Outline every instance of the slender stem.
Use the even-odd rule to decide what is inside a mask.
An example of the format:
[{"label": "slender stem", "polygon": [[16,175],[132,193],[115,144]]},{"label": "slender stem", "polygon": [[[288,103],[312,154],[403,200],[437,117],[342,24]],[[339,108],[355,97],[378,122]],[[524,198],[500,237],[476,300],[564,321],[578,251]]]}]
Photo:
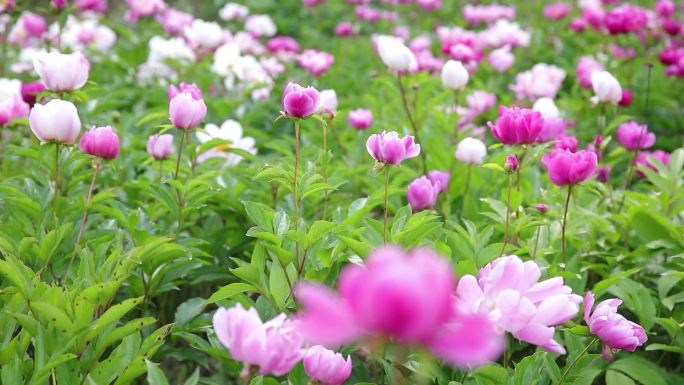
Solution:
[{"label": "slender stem", "polygon": [[66,271],[64,278],[68,277],[70,270],[76,256],[81,241],[84,234],[89,216],[89,210],[93,195],[96,183],[97,177],[102,165],[98,158],[95,162],[95,168],[87,196],[85,205],[84,214],[77,237],[72,253],[69,264]]},{"label": "slender stem", "polygon": [[565,269],[567,269],[566,258],[566,230],[568,209],[571,196],[572,189],[572,185],[568,185],[568,191],[566,199],[563,219],[562,228],[562,261]]},{"label": "slender stem", "polygon": [[536,236],[533,252],[531,258],[534,260],[536,257],[538,247],[539,239],[540,235],[541,225],[537,227]]},{"label": "slender stem", "polygon": [[511,203],[512,177],[509,173],[508,180],[507,207],[505,227],[504,242],[499,256],[500,258],[503,254],[507,245],[508,241],[509,223],[510,221]]},{"label": "slender stem", "polygon": [[[402,101],[402,105],[412,127],[416,142],[419,144],[423,144],[420,138],[419,133],[419,129],[412,113],[408,104],[405,88],[403,84],[401,75],[397,74],[397,78],[401,96]],[[427,175],[427,164],[426,153],[424,149],[420,152],[422,163],[423,173]]]},{"label": "slender stem", "polygon": [[383,232],[384,238],[384,243],[387,243],[387,236],[388,214],[388,196],[389,174],[389,166],[386,166],[385,175],[385,183],[384,188],[385,186],[384,203],[384,228]]},{"label": "slender stem", "polygon": [[568,374],[577,363],[581,357],[582,358],[585,355],[598,339],[594,338],[591,342],[591,343],[586,346],[584,350],[582,350],[574,360],[567,366],[560,379],[558,383],[558,385],[562,385],[564,381]]},{"label": "slender stem", "polygon": [[[327,185],[328,177],[327,173],[328,159],[328,147],[327,130],[328,126],[324,122],[323,129],[323,171],[322,169],[323,177],[323,182]],[[324,193],[324,201],[322,219],[325,220],[327,213],[328,201],[329,191],[326,189]]]},{"label": "slender stem", "polygon": [[342,142],[333,122],[331,118],[330,125],[331,130],[336,142],[342,153],[346,153],[346,149]]},{"label": "slender stem", "polygon": [[[467,197],[469,192],[471,176],[472,169],[472,165],[468,164],[466,170],[466,176],[465,187],[463,195],[462,206],[462,216],[465,211]],[[452,180],[453,178],[453,173],[452,175]]]},{"label": "slender stem", "polygon": [[61,188],[61,183],[60,178],[61,180],[60,171],[60,154],[61,148],[59,143],[55,142],[55,172],[54,179],[55,181],[56,195],[59,195]]},{"label": "slender stem", "polygon": [[[295,232],[297,232],[299,228],[299,220],[300,212],[298,192],[298,174],[300,151],[300,121],[296,118],[294,122],[295,126],[295,157],[294,162],[293,193],[294,207],[295,211],[294,226]],[[299,262],[299,243],[295,240],[295,260]]]},{"label": "slender stem", "polygon": [[159,183],[161,184],[163,179],[163,159],[159,161]]},{"label": "slender stem", "polygon": [[180,141],[179,142],[177,159],[175,173],[174,179],[178,180],[179,175],[180,165],[182,154],[183,144],[185,140],[185,137],[187,133],[184,131]]}]

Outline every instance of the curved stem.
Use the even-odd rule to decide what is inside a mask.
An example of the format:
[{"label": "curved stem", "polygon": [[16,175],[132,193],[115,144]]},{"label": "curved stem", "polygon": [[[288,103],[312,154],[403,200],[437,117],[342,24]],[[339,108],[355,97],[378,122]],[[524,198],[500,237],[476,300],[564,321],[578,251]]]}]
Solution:
[{"label": "curved stem", "polygon": [[562,385],[564,381],[568,374],[575,365],[576,365],[580,358],[582,358],[589,350],[598,339],[594,338],[591,343],[586,346],[584,350],[582,350],[574,360],[567,366],[560,379],[558,383],[558,385]]},{"label": "curved stem", "polygon": [[568,191],[566,199],[563,219],[562,228],[562,261],[564,266],[564,270],[567,270],[566,257],[566,230],[568,209],[571,196],[572,189],[572,185],[568,185]]},{"label": "curved stem", "polygon": [[102,165],[99,161],[99,159],[95,159],[95,168],[87,196],[86,201],[84,215],[80,227],[78,234],[70,260],[69,264],[65,273],[64,278],[68,277],[70,270],[76,256],[81,241],[84,234],[89,216],[89,210],[93,195],[97,177]]},{"label": "curved stem", "polygon": [[499,256],[500,258],[503,254],[507,245],[508,241],[509,223],[510,221],[511,203],[512,177],[509,173],[508,180],[508,184],[507,207],[505,227],[504,242]]},{"label": "curved stem", "polygon": [[[403,84],[401,75],[397,74],[397,79],[400,91],[402,101],[402,105],[412,127],[415,138],[415,140],[418,144],[422,144],[419,134],[419,129],[417,124],[412,113],[408,104],[405,88]],[[427,164],[426,153],[423,148],[420,153],[421,156],[423,173],[427,175]]]},{"label": "curved stem", "polygon": [[384,203],[384,228],[383,233],[384,239],[384,243],[387,243],[387,236],[388,214],[388,195],[389,173],[389,166],[386,166],[385,175],[385,183],[384,188],[385,186]]}]

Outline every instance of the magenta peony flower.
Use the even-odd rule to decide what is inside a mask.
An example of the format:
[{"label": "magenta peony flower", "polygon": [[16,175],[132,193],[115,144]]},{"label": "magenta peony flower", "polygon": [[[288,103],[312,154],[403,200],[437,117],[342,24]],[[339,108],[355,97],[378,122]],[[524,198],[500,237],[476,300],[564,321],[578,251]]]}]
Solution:
[{"label": "magenta peony flower", "polygon": [[[308,342],[332,346],[337,346],[363,338],[391,337],[398,343],[424,346],[450,363],[459,366],[475,366],[488,362],[500,354],[503,342],[484,316],[455,311],[453,294],[455,282],[451,267],[447,261],[428,249],[417,249],[407,253],[394,246],[385,246],[373,252],[366,261],[365,267],[349,265],[343,270],[339,282],[339,295],[322,286],[304,283],[297,288],[296,296],[303,309],[299,316],[300,328]],[[477,338],[467,338],[468,334]]]},{"label": "magenta peony flower", "polygon": [[336,26],[335,31],[336,36],[341,37],[349,37],[353,35],[354,33],[354,28],[352,24],[348,22],[341,22]]},{"label": "magenta peony flower", "polygon": [[648,131],[647,125],[640,125],[634,121],[630,121],[619,126],[617,133],[617,138],[620,144],[622,144],[628,151],[636,151],[646,149],[651,147],[655,144],[656,138],[655,134]]},{"label": "magenta peony flower", "polygon": [[87,154],[109,160],[115,159],[118,157],[120,148],[120,139],[112,127],[108,126],[102,127],[94,127],[85,133],[81,139],[79,147],[81,151]]},{"label": "magenta peony flower", "polygon": [[501,107],[499,111],[499,117],[495,124],[488,122],[488,125],[491,129],[492,133],[496,139],[505,144],[520,145],[534,143],[544,126],[544,120],[539,112],[528,109],[513,107],[509,108]]},{"label": "magenta peony flower", "polygon": [[504,165],[504,169],[509,172],[514,172],[518,171],[519,167],[519,162],[517,158],[514,154],[510,154],[512,155],[508,155],[505,161]]},{"label": "magenta peony flower", "polygon": [[308,349],[304,354],[303,364],[306,372],[313,382],[323,385],[341,385],[350,377],[352,370],[352,364],[351,357],[347,356],[346,361],[342,355],[333,351],[329,350],[322,346],[317,345]]},{"label": "magenta peony flower", "polygon": [[603,183],[607,183],[609,179],[612,168],[610,167],[603,167],[599,169],[598,168],[596,178],[599,182]]},{"label": "magenta peony flower", "polygon": [[180,93],[186,92],[191,94],[194,100],[199,100],[203,99],[203,95],[201,91],[196,84],[192,83],[192,84],[181,83],[177,88],[175,85],[170,85],[167,91],[168,99],[170,101],[176,96]]},{"label": "magenta peony flower", "polygon": [[306,118],[318,112],[320,104],[320,95],[318,91],[312,87],[305,88],[295,83],[290,82],[284,89],[282,100],[282,110],[287,116],[295,118]]},{"label": "magenta peony flower", "polygon": [[542,162],[549,174],[551,181],[558,186],[571,185],[575,185],[587,180],[594,175],[597,165],[597,156],[595,152],[584,150],[574,153],[567,150],[556,149],[542,158]]},{"label": "magenta peony flower", "polygon": [[628,320],[617,312],[618,307],[622,304],[621,300],[616,298],[605,300],[600,303],[592,310],[595,300],[594,295],[590,292],[586,293],[584,307],[584,319],[592,334],[599,338],[603,344],[602,350],[604,359],[611,362],[618,350],[626,350],[633,352],[647,341],[647,337],[645,331],[642,326]]},{"label": "magenta peony flower", "polygon": [[573,153],[577,151],[579,144],[577,137],[572,136],[560,135],[557,139],[556,145],[556,149],[565,150],[569,151]]},{"label": "magenta peony flower", "polygon": [[334,56],[326,52],[308,49],[298,56],[298,62],[301,67],[315,77],[319,77],[330,70],[335,61]]},{"label": "magenta peony flower", "polygon": [[420,154],[421,148],[420,144],[415,144],[413,136],[407,136],[400,138],[398,132],[388,132],[384,131],[380,134],[374,134],[369,137],[366,144],[367,149],[371,156],[378,162],[394,166],[399,165],[402,161],[416,157]]},{"label": "magenta peony flower", "polygon": [[459,282],[456,293],[457,297],[457,305],[460,309],[481,314],[487,314],[500,332],[508,332],[520,340],[537,345],[548,351],[559,354],[565,354],[565,349],[554,339],[555,327],[572,319],[579,311],[579,304],[583,300],[580,296],[572,294],[571,288],[565,285],[561,277],[555,277],[539,282],[541,272],[538,265],[533,261],[524,262],[516,256],[505,256],[497,259],[480,270],[478,279],[471,275],[464,275]]}]

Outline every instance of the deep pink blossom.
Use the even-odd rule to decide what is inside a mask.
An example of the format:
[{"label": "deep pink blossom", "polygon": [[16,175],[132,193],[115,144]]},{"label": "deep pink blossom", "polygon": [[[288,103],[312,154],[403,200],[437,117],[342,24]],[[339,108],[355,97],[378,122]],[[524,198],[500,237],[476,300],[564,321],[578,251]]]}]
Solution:
[{"label": "deep pink blossom", "polygon": [[557,149],[542,158],[542,162],[548,172],[550,178],[553,183],[559,186],[570,185],[575,185],[587,180],[594,175],[597,165],[597,156],[595,152],[584,150],[573,153],[567,150]]},{"label": "deep pink blossom", "polygon": [[507,108],[502,106],[499,111],[499,117],[495,123],[489,122],[488,123],[494,137],[502,143],[515,145],[530,144],[535,142],[539,134],[543,128],[544,120],[539,112],[528,109],[523,109],[516,107]]}]

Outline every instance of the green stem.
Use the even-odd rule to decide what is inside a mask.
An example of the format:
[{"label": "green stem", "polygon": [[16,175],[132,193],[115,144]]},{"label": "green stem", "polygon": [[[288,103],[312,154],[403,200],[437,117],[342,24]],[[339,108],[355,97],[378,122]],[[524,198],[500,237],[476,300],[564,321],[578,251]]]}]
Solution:
[{"label": "green stem", "polygon": [[[322,169],[323,177],[323,183],[327,185],[328,177],[327,173],[328,159],[328,150],[327,129],[328,127],[326,123],[324,123],[323,130],[323,171]],[[322,218],[324,220],[326,219],[328,204],[329,195],[329,191],[326,189],[324,193],[324,202]]]},{"label": "green stem", "polygon": [[[294,226],[295,232],[297,232],[299,228],[299,223],[300,211],[298,191],[298,174],[300,151],[300,121],[296,118],[294,122],[295,126],[295,157],[294,162],[293,193],[294,207],[295,211]],[[300,250],[299,243],[295,240],[295,260],[299,262],[299,256]],[[303,270],[304,261],[300,264],[302,265],[301,270]]]},{"label": "green stem", "polygon": [[568,185],[568,191],[566,199],[563,219],[562,228],[562,260],[565,270],[567,270],[566,257],[566,233],[567,217],[569,204],[571,196],[572,189],[572,185]]},{"label": "green stem", "polygon": [[[423,145],[419,135],[419,129],[417,124],[408,104],[405,88],[403,84],[401,75],[397,74],[397,78],[401,96],[402,101],[402,105],[404,109],[412,128],[415,137],[415,141],[419,144]],[[420,153],[421,156],[423,173],[427,175],[427,165],[426,152],[423,147]]]},{"label": "green stem", "polygon": [[59,143],[55,142],[55,174],[54,176],[56,192],[56,196],[58,196],[60,192],[61,188],[60,164],[60,156],[61,148]]},{"label": "green stem", "polygon": [[505,226],[504,241],[499,257],[503,255],[508,242],[508,237],[510,217],[511,207],[511,200],[512,182],[512,178],[509,173],[508,179],[508,183],[507,204],[506,219]]},{"label": "green stem", "polygon": [[537,227],[536,237],[533,251],[532,256],[531,256],[533,260],[536,258],[540,234],[541,225]]},{"label": "green stem", "polygon": [[[472,165],[468,164],[467,166],[466,173],[466,178],[464,192],[463,194],[462,207],[461,215],[463,216],[463,214],[465,211],[466,206],[466,202],[470,187],[470,183],[472,170]],[[452,174],[452,180],[453,178],[453,172]]]},{"label": "green stem", "polygon": [[591,343],[586,346],[571,363],[571,364],[567,366],[560,379],[558,383],[558,385],[562,385],[564,381],[568,374],[575,365],[576,365],[580,358],[582,358],[589,350],[598,339],[594,338],[591,342]]},{"label": "green stem", "polygon": [[389,166],[386,166],[385,175],[385,182],[384,189],[385,187],[384,200],[384,226],[383,230],[384,242],[386,245],[387,241],[387,236],[388,214],[388,196],[389,174]]},{"label": "green stem", "polygon": [[174,179],[178,180],[180,168],[180,164],[182,155],[183,144],[185,140],[185,137],[187,133],[184,131],[180,141],[179,142],[177,159],[175,173]]},{"label": "green stem", "polygon": [[71,268],[76,256],[78,249],[86,228],[89,216],[89,210],[93,195],[95,187],[98,174],[102,166],[102,165],[97,158],[95,161],[95,168],[87,196],[85,205],[84,214],[77,237],[72,253],[68,267],[64,276],[65,280],[68,276]]}]

